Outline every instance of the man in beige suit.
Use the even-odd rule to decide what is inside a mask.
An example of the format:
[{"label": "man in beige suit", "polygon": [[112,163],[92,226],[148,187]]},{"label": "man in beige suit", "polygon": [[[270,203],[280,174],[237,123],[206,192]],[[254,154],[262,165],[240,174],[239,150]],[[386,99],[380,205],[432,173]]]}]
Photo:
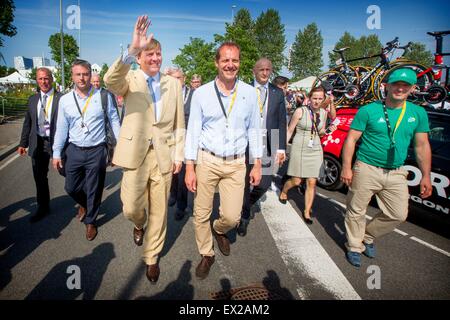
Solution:
[{"label": "man in beige suit", "polygon": [[[181,85],[177,79],[160,73],[162,60],[160,43],[151,34],[147,37],[147,31],[150,21],[147,16],[140,16],[135,25],[132,42],[129,47],[127,54],[117,60],[109,69],[104,78],[107,88],[116,95],[123,96],[126,109],[113,160],[114,164],[124,169],[121,187],[121,197],[124,215],[134,223],[133,236],[135,244],[139,246],[144,243],[143,258],[147,266],[146,276],[152,284],[156,283],[160,273],[158,257],[164,245],[167,226],[167,206],[172,174],[179,172],[184,158],[184,112]],[[140,66],[140,70],[130,71],[130,63],[135,59]],[[146,233],[144,228],[147,221]],[[145,212],[147,208],[148,218]]]}]

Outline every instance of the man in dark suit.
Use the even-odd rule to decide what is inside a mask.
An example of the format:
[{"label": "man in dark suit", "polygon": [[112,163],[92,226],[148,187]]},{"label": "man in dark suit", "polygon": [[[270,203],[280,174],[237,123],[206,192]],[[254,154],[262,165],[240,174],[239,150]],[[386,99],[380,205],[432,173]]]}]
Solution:
[{"label": "man in dark suit", "polygon": [[50,197],[47,177],[48,173],[49,161],[51,157],[58,110],[58,105],[61,94],[52,89],[53,77],[50,70],[42,67],[37,69],[36,76],[38,87],[38,93],[30,97],[28,101],[28,106],[24,121],[18,153],[22,156],[28,154],[32,160],[33,173],[37,191],[37,198],[38,208],[35,214],[31,219],[32,223],[38,221],[48,214]]},{"label": "man in dark suit", "polygon": [[[261,181],[259,185],[254,187],[250,191],[250,182],[246,179],[246,184],[241,219],[236,232],[241,236],[245,236],[247,232],[247,228],[249,221],[251,208],[264,194],[271,187],[273,166],[274,162],[281,166],[285,160],[286,140],[286,114],[285,99],[283,91],[270,83],[269,79],[272,73],[272,64],[270,60],[266,58],[261,58],[255,64],[253,71],[255,79],[253,84],[257,93],[258,98],[258,102],[261,118],[261,127],[263,130],[263,146],[264,148],[262,161],[263,173]],[[252,167],[248,162],[248,155],[247,158],[247,177]]]},{"label": "man in dark suit", "polygon": [[[172,179],[171,190],[169,201],[169,206],[173,206],[176,202],[177,206],[177,210],[175,214],[175,220],[181,220],[184,216],[186,211],[188,198],[188,191],[186,185],[184,181],[185,177],[185,164],[183,164],[181,170],[178,174],[174,174]],[[182,88],[184,108],[185,122],[187,128],[189,118],[192,95],[195,89],[190,87],[185,84],[185,75],[181,69],[168,69],[167,74],[176,78],[181,82]]]}]

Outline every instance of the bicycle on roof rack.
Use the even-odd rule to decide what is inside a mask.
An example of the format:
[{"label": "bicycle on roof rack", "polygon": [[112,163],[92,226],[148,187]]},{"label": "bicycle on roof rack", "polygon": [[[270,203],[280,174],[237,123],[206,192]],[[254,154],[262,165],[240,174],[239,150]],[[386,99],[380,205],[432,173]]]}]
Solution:
[{"label": "bicycle on roof rack", "polygon": [[[434,64],[430,67],[412,68],[416,71],[418,80],[417,89],[408,99],[417,102],[426,102],[432,104],[436,104],[443,103],[448,98],[449,90],[448,91],[449,83],[449,66],[445,65],[443,59],[444,55],[449,57],[450,53],[443,53],[443,36],[450,34],[450,29],[449,31],[427,32],[427,34],[433,36],[436,42],[436,48],[434,56]],[[408,67],[408,64],[399,63],[401,64],[397,67],[392,69],[375,81],[380,81],[378,88],[378,95],[382,100],[385,96],[384,86],[391,72],[392,72],[399,67]],[[441,84],[442,74],[442,70],[446,70],[446,76],[444,85]]]}]

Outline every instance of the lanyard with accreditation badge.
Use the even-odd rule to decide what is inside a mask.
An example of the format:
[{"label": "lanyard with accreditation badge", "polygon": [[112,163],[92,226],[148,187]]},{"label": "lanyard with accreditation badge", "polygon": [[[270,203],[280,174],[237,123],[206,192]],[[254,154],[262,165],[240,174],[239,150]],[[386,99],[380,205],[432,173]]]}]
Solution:
[{"label": "lanyard with accreditation badge", "polygon": [[75,91],[73,91],[73,96],[78,110],[81,116],[81,127],[82,129],[85,134],[89,133],[89,130],[86,123],[84,121],[84,115],[88,107],[94,92],[94,87],[92,87],[88,98],[83,108],[83,110],[81,110],[77,100],[76,98]]},{"label": "lanyard with accreditation badge", "polygon": [[42,96],[40,96],[41,107],[42,111],[40,112],[44,112],[44,121],[43,125],[46,137],[47,136],[51,135],[50,134],[49,111],[49,109],[52,104],[54,95],[54,92],[53,92],[49,99],[48,98],[45,106],[43,105]]},{"label": "lanyard with accreditation badge", "polygon": [[222,100],[215,80],[214,82],[214,86],[221,108],[226,119],[226,125],[227,129],[229,125],[228,121],[228,118],[233,108],[237,94],[237,88],[238,84],[237,81],[239,80],[236,80],[236,82],[235,91],[233,95],[228,109],[228,113],[226,113]]},{"label": "lanyard with accreditation badge", "polygon": [[405,101],[402,108],[400,115],[397,121],[393,131],[392,130],[392,129],[388,115],[386,106],[387,105],[383,104],[383,109],[384,113],[389,136],[391,143],[391,148],[395,147],[395,134],[404,116],[406,109],[406,101]]}]

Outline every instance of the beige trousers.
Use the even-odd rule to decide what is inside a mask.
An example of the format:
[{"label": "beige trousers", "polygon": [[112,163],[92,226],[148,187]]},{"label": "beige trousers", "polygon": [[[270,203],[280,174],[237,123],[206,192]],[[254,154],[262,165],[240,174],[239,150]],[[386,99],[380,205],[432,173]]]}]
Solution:
[{"label": "beige trousers", "polygon": [[[171,172],[165,174],[161,174],[158,166],[154,149],[150,148],[145,158],[143,163],[139,168],[132,170],[124,169],[123,177],[121,185],[121,198],[123,205],[123,212],[126,218],[133,222],[137,228],[142,228],[147,223],[144,239],[143,250],[143,258],[146,264],[150,265],[157,263],[158,256],[163,247],[166,235],[167,225],[167,220],[168,200],[172,176]],[[147,209],[148,215],[146,214]]]},{"label": "beige trousers", "polygon": [[201,255],[210,256],[214,256],[212,232],[211,234],[210,218],[213,207],[213,202],[216,186],[218,186],[220,197],[220,203],[219,218],[213,222],[213,228],[219,234],[224,234],[235,227],[240,221],[245,183],[246,168],[245,163],[245,156],[234,160],[224,160],[203,151],[199,151],[196,168],[197,188],[194,198],[194,223],[197,246]]},{"label": "beige trousers", "polygon": [[[347,250],[362,253],[365,249],[363,242],[369,244],[373,243],[374,239],[391,232],[400,224],[406,220],[408,212],[408,202],[409,198],[407,182],[406,178],[408,174],[407,170],[400,168],[396,170],[386,170],[365,163],[361,161],[356,161],[353,168],[353,176],[352,183],[347,196],[347,209],[345,218],[345,222],[347,242],[346,244]],[[367,207],[374,193],[376,196],[377,202],[381,211],[366,225],[366,213]]]}]

